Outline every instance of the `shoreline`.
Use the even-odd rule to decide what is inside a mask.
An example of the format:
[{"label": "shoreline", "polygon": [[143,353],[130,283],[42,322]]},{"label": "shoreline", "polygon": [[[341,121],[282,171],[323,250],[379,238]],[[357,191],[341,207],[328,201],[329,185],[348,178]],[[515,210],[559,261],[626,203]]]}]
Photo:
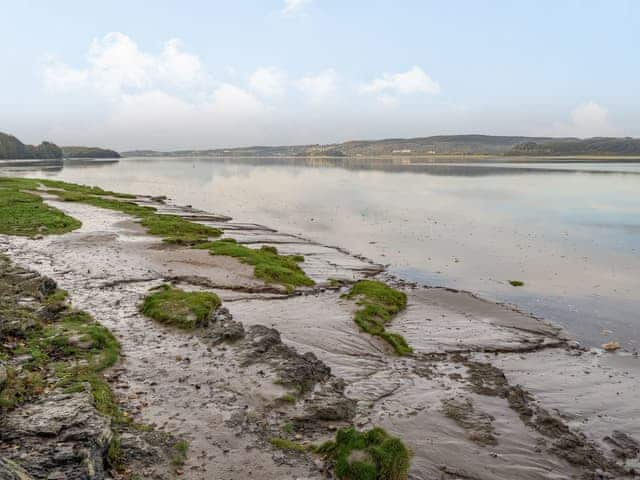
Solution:
[{"label": "shoreline", "polygon": [[[73,301],[110,327],[123,344],[122,378],[130,386],[117,393],[144,391],[150,405],[137,411],[144,421],[168,418],[172,408],[184,419],[174,427],[193,437],[194,449],[205,448],[212,428],[190,422],[189,415],[206,423],[212,414],[207,408],[190,412],[170,399],[182,388],[178,379],[184,368],[203,383],[211,375],[228,383],[223,366],[233,364],[245,346],[230,346],[213,354],[225,358],[212,367],[193,358],[201,350],[201,332],[188,336],[139,317],[136,304],[149,286],[168,281],[185,288],[217,292],[233,317],[246,327],[256,324],[276,328],[285,343],[302,353],[309,350],[346,384],[345,396],[357,403],[355,419],[345,422],[364,427],[381,425],[405,441],[414,452],[410,478],[456,478],[475,471],[473,478],[548,478],[544,472],[583,474],[601,469],[621,474],[619,461],[601,434],[613,438],[613,430],[626,429],[629,438],[639,438],[640,425],[627,419],[640,417],[630,403],[608,421],[598,420],[597,410],[581,412],[590,423],[582,430],[568,417],[549,413],[574,409],[573,395],[546,388],[544,378],[530,390],[525,383],[546,373],[535,370],[537,356],[548,356],[562,369],[573,363],[590,367],[588,388],[610,384],[609,369],[597,367],[619,357],[634,376],[639,371],[637,358],[580,349],[551,325],[511,308],[447,287],[423,287],[392,278],[365,259],[255,224],[240,224],[204,212],[138,197],[135,201],[154,204],[162,214],[180,215],[224,231],[241,243],[276,245],[283,254],[305,254],[304,270],[320,285],[299,295],[261,290],[248,269],[226,257],[210,257],[207,252],[163,244],[152,238],[126,215],[91,206],[48,199],[48,203],[84,222],[79,231],[35,241],[2,236],[2,248],[21,264],[42,269],[69,290]],[[351,318],[354,306],[339,296],[345,287],[331,288],[329,279],[341,274],[346,284],[375,275],[407,293],[409,306],[390,323],[390,329],[403,335],[415,350],[411,357],[395,357],[384,344],[355,329]],[[301,398],[299,406],[272,405],[277,397],[256,371],[250,369],[239,385],[210,390],[208,399],[220,408],[228,398],[218,392],[235,392],[238,412],[246,405],[258,416],[279,412],[269,431],[282,427],[282,418],[296,418],[297,409],[335,397]],[[326,467],[314,467],[297,453],[275,451],[264,445],[264,438],[250,425],[242,441],[225,454],[223,446],[213,461],[198,462],[191,458],[186,465],[200,469],[222,463],[230,469],[239,458],[228,452],[240,452],[247,446],[267,453],[259,456],[266,478],[281,478],[270,462],[286,461],[294,471],[315,475],[308,478],[325,478]],[[154,375],[148,349],[166,346],[167,360],[158,357],[161,369],[175,369],[168,359],[186,341],[194,344],[189,365],[182,364],[162,387],[144,382]],[[292,440],[315,441],[331,432],[338,422],[307,418],[297,425]],[[614,372],[625,384],[622,399],[633,399],[638,387]],[[521,369],[510,371],[508,357],[520,357]],[[541,421],[550,416],[559,424],[552,432]],[[513,447],[531,442],[531,450],[525,456]],[[618,397],[614,392],[600,392],[599,402]],[[187,389],[188,394],[198,403],[201,389]],[[529,397],[515,401],[520,383]],[[248,473],[227,471],[229,478],[243,478]],[[545,381],[551,385],[563,375],[556,373]],[[124,318],[109,309],[126,309]],[[220,433],[223,444],[237,424],[227,433]],[[424,432],[430,432],[432,438],[425,444]],[[185,473],[185,478],[206,478],[193,474]],[[543,439],[547,447],[534,451]],[[237,387],[249,390],[240,396]],[[498,459],[497,469],[488,469]],[[527,370],[531,379],[521,376]]]},{"label": "shoreline", "polygon": [[280,159],[293,160],[297,159],[304,160],[367,160],[390,160],[405,161],[415,159],[433,159],[435,164],[439,159],[460,159],[462,163],[469,159],[479,159],[499,163],[565,163],[598,163],[610,161],[614,163],[640,163],[640,155],[626,156],[605,155],[601,156],[593,155],[542,156],[518,156],[502,154],[444,154],[422,155],[366,155],[344,156],[297,156],[275,155],[169,155],[125,156],[121,158],[132,159],[136,158],[143,159],[179,158],[190,159],[198,158],[205,159],[222,159],[226,160],[239,159]]}]

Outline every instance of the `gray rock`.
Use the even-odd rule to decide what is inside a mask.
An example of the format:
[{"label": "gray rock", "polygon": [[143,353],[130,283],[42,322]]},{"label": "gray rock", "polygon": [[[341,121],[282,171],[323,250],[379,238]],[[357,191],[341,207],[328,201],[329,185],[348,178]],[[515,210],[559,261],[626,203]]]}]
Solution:
[{"label": "gray rock", "polygon": [[611,435],[604,438],[604,441],[611,445],[612,451],[616,457],[623,459],[637,459],[640,455],[640,443],[625,433],[617,430],[614,430]]},{"label": "gray rock", "polygon": [[345,385],[343,380],[335,377],[329,381],[317,384],[316,388],[304,399],[303,406],[303,412],[295,418],[299,420],[311,420],[348,421],[354,417],[356,412],[356,401],[345,397],[344,392]]},{"label": "gray rock", "polygon": [[33,480],[32,477],[27,474],[27,472],[15,463],[5,458],[0,457],[0,480]]},{"label": "gray rock", "polygon": [[221,307],[210,314],[208,321],[208,328],[204,336],[210,339],[214,345],[224,342],[234,342],[245,337],[245,331],[243,326],[240,322],[234,321],[232,316],[226,307]]},{"label": "gray rock", "polygon": [[2,391],[8,379],[8,374],[6,368],[2,362],[0,362],[0,391]]},{"label": "gray rock", "polygon": [[[20,463],[29,474],[36,479],[63,478],[67,480],[102,480],[104,476],[104,458],[113,435],[110,425],[110,419],[98,413],[93,405],[91,395],[87,392],[68,394],[56,392],[32,404],[26,405],[8,413],[0,422],[0,453],[14,461]],[[16,450],[13,446],[21,447]]]},{"label": "gray rock", "polygon": [[47,297],[49,295],[53,293],[57,290],[57,286],[56,282],[52,279],[48,277],[41,277],[40,285],[39,286],[39,290],[43,297]]}]

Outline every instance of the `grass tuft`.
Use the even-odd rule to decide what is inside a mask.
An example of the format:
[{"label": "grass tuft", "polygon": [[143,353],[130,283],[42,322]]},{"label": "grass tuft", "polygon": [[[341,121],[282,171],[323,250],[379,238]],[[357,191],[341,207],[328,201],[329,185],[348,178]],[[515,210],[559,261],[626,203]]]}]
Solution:
[{"label": "grass tuft", "polygon": [[201,325],[210,313],[221,305],[221,301],[217,295],[207,292],[187,292],[167,285],[163,285],[154,292],[148,295],[144,300],[140,308],[141,312],[148,317],[166,324],[189,330]]},{"label": "grass tuft", "polygon": [[187,459],[187,456],[189,448],[189,443],[185,440],[179,440],[174,446],[174,452],[172,458],[172,464],[175,466],[181,466],[185,464]]},{"label": "grass tuft", "polygon": [[382,428],[375,428],[365,432],[358,432],[354,427],[340,429],[337,433],[335,441],[328,441],[316,450],[335,461],[335,472],[337,477],[342,480],[407,480],[410,461],[410,452],[400,439],[388,435]]},{"label": "grass tuft", "polygon": [[273,437],[268,440],[273,446],[282,450],[301,452],[305,452],[309,451],[313,449],[313,447],[309,447],[295,442],[285,438],[279,437]]},{"label": "grass tuft", "polygon": [[209,250],[211,254],[230,256],[238,259],[242,262],[254,266],[254,276],[268,283],[284,285],[290,292],[298,286],[312,286],[316,283],[307,276],[297,263],[304,262],[304,257],[297,255],[280,255],[274,246],[264,246],[259,249],[254,249],[241,245],[230,239],[224,239],[197,246]]},{"label": "grass tuft", "polygon": [[356,299],[361,308],[356,311],[354,320],[361,330],[370,334],[381,338],[391,345],[399,355],[407,355],[414,352],[402,336],[396,333],[386,331],[385,327],[397,313],[406,308],[407,298],[405,293],[392,288],[381,282],[370,280],[361,280],[354,285],[348,293],[344,295],[345,298]]},{"label": "grass tuft", "polygon": [[520,287],[524,286],[524,282],[519,280],[508,280],[509,284],[514,287]]},{"label": "grass tuft", "polygon": [[278,398],[278,400],[284,403],[294,404],[297,402],[297,398],[294,395],[290,394],[285,394]]}]

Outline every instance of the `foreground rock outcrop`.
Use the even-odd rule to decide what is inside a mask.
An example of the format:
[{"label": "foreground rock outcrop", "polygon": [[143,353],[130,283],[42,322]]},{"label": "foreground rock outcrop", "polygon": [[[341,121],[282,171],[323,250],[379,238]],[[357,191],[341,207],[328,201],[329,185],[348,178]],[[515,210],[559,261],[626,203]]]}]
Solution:
[{"label": "foreground rock outcrop", "polygon": [[[117,360],[117,344],[106,329],[93,321],[86,313],[72,309],[66,299],[66,292],[58,289],[54,281],[35,272],[15,266],[5,257],[0,257],[0,351],[3,359],[0,365],[0,479],[5,480],[102,480],[120,472],[139,471],[154,464],[158,478],[169,478],[172,440],[170,435],[161,435],[147,429],[141,430],[129,421],[114,401],[110,388],[99,372]],[[128,450],[123,454],[123,443]]]},{"label": "foreground rock outcrop", "polygon": [[33,478],[77,480],[104,478],[106,457],[109,446],[115,434],[111,428],[111,419],[97,412],[89,392],[67,394],[57,391],[40,400],[18,408],[3,417],[0,424],[0,451],[25,467]]}]

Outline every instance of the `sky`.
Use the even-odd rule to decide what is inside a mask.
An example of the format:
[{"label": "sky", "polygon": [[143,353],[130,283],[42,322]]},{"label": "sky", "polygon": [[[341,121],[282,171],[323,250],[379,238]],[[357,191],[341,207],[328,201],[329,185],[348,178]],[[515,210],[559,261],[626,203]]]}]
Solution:
[{"label": "sky", "polygon": [[11,133],[30,144],[47,139],[61,145],[87,145],[126,149],[179,149],[342,142],[347,140],[471,133],[546,136],[640,136],[640,1],[523,0],[519,1],[457,0],[238,0],[230,1],[112,0],[108,2],[23,0],[3,4],[0,34],[0,131]]}]

